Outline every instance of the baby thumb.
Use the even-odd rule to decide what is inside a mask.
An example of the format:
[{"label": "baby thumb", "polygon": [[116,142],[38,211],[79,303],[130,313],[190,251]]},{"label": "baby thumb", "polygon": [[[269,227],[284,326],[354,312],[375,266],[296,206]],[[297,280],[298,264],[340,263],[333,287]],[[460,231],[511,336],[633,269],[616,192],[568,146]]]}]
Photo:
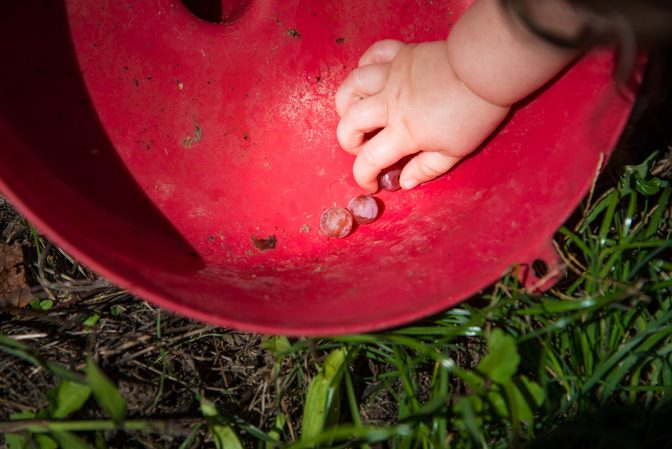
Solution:
[{"label": "baby thumb", "polygon": [[403,189],[409,190],[422,183],[432,180],[448,171],[456,164],[460,161],[461,157],[455,156],[451,156],[442,152],[420,152],[407,163],[403,169],[400,176],[400,183]]}]

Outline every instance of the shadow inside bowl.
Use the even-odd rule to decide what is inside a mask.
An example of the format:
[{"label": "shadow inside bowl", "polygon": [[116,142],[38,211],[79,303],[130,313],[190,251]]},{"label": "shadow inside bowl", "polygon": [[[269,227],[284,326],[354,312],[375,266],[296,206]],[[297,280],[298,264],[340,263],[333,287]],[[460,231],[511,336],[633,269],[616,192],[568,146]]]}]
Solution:
[{"label": "shadow inside bowl", "polygon": [[27,6],[24,2],[10,2],[3,4],[0,16],[0,45],[4,61],[0,71],[0,187],[13,203],[53,239],[97,270],[101,266],[89,256],[104,253],[105,268],[137,273],[131,284],[157,271],[182,274],[199,270],[203,265],[202,259],[145,194],[118,155],[103,128],[87,91],[73,47],[65,2],[44,2],[31,0]]}]

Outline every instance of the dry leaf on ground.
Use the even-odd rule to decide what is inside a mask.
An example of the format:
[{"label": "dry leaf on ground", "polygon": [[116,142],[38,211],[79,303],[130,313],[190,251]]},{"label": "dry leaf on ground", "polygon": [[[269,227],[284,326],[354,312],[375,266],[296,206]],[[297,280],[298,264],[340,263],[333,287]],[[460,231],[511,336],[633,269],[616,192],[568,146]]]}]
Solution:
[{"label": "dry leaf on ground", "polygon": [[16,242],[11,245],[0,243],[0,308],[11,306],[18,307],[25,307],[31,302],[32,298],[29,287],[26,282],[26,275],[23,254],[20,244]]}]

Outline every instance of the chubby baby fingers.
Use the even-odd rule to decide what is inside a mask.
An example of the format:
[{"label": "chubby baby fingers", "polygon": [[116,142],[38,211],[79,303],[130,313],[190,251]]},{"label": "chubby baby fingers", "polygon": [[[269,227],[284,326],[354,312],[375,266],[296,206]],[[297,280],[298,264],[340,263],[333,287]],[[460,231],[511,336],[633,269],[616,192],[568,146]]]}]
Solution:
[{"label": "chubby baby fingers", "polygon": [[378,191],[378,182],[377,177],[382,170],[390,166],[407,154],[414,152],[409,139],[399,134],[392,128],[388,126],[382,130],[362,146],[361,150],[358,153],[353,166],[353,174],[356,182],[363,188],[372,193]]},{"label": "chubby baby fingers", "polygon": [[403,168],[400,176],[400,184],[402,188],[407,190],[412,189],[418,185],[436,178],[448,171],[461,160],[461,156],[452,156],[440,151],[426,151],[419,153],[410,160]]},{"label": "chubby baby fingers", "polygon": [[355,155],[359,152],[360,146],[365,142],[365,134],[377,130],[386,126],[387,122],[387,111],[386,104],[380,96],[372,96],[364,99],[352,104],[342,117],[337,127],[337,138],[339,143],[344,150]]},{"label": "chubby baby fingers", "polygon": [[354,69],[341,85],[335,95],[335,101],[337,113],[342,117],[350,106],[354,103],[362,99],[379,93],[384,87],[388,77],[389,71],[389,64],[373,64]]},{"label": "chubby baby fingers", "polygon": [[388,63],[392,61],[406,45],[401,41],[390,39],[377,41],[366,50],[360,58],[358,65],[361,67],[366,65],[373,64]]}]

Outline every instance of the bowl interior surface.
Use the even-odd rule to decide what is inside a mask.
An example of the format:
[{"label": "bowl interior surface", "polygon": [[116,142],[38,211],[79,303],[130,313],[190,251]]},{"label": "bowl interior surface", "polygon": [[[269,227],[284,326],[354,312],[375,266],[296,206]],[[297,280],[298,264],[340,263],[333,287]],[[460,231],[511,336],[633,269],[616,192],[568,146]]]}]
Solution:
[{"label": "bowl interior surface", "polygon": [[[385,208],[376,222],[358,228],[345,239],[327,239],[319,230],[320,215],[327,206],[346,206],[350,198],[362,193],[351,176],[353,157],[340,149],[334,135],[338,120],[332,97],[367,46],[384,37],[413,42],[443,39],[470,1],[250,1],[226,24],[210,23],[194,16],[180,1],[126,2],[68,0],[63,3],[30,1],[6,5],[0,19],[0,45],[9,63],[0,68],[0,189],[47,235],[103,275],[166,308],[212,323],[267,333],[326,335],[375,330],[401,324],[447,309],[495,280],[513,263],[530,262],[544,254],[551,237],[587,191],[603,158],[610,154],[632,106],[614,87],[611,54],[595,52],[577,62],[538,94],[516,108],[494,136],[446,176],[414,190],[377,194]],[[276,247],[264,249],[263,241],[273,236]]]}]

